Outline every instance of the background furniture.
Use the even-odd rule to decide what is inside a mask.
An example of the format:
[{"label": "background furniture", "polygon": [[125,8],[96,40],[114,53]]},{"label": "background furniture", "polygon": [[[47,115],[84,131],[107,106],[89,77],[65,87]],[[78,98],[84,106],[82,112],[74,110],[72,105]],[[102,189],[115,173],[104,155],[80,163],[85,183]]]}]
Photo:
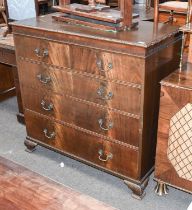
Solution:
[{"label": "background furniture", "polygon": [[[54,9],[57,11],[63,12],[59,15],[56,15],[55,18],[56,20],[65,22],[65,23],[81,25],[90,27],[101,30],[116,31],[125,30],[129,30],[132,28],[136,27],[138,24],[137,20],[133,21],[138,17],[137,14],[133,14],[133,5],[132,1],[123,0],[119,1],[119,10],[110,9],[109,6],[103,5],[99,3],[104,2],[106,2],[101,0],[100,0],[98,5],[96,0],[90,0],[88,1],[88,5],[76,4],[72,4],[71,0],[60,0],[59,2],[59,6],[55,6]],[[101,9],[102,6],[105,9]],[[98,8],[99,5],[99,10]]]},{"label": "background furniture", "polygon": [[7,25],[8,22],[7,21],[6,9],[4,0],[0,0],[0,12],[6,25]]},{"label": "background furniture", "polygon": [[48,3],[49,5],[49,0],[38,0],[38,1],[39,15],[40,13],[44,15],[45,14],[48,12],[48,5],[49,7]]},{"label": "background furniture", "polygon": [[[24,119],[23,108],[21,97],[19,82],[18,74],[17,71],[16,64],[15,49],[13,39],[13,35],[9,34],[8,34],[6,38],[0,39],[0,99],[1,101],[11,96],[14,96],[16,91],[19,113],[17,114],[17,118],[20,123],[24,123]],[[0,35],[2,36],[3,31]]]},{"label": "background furniture", "polygon": [[[1,53],[0,60],[1,65],[0,66],[0,72],[1,76],[0,79],[1,83],[0,90],[0,99],[2,100],[10,96],[14,96],[16,90],[19,112],[17,115],[17,118],[20,123],[24,123],[24,117],[23,108],[20,90],[19,81],[16,65],[15,50],[14,46],[13,37],[10,33],[5,38],[1,39],[0,40],[0,49]],[[38,13],[36,0],[21,1],[13,0],[15,1],[6,0],[4,5],[8,18],[9,21],[15,19],[17,20],[20,19],[28,18],[36,16]],[[3,30],[1,34],[1,35],[4,34]]]},{"label": "background furniture", "polygon": [[[192,193],[192,124],[192,102],[192,73],[191,52],[189,53],[189,57],[183,56],[183,50],[181,48],[182,53],[181,58],[180,68],[162,81],[161,84],[161,90],[160,111],[159,118],[158,135],[157,148],[155,168],[155,180],[157,181],[156,192],[158,195],[168,194],[166,185],[170,185],[185,191]],[[192,29],[191,24],[189,23],[179,29],[183,32],[183,41],[182,48],[185,43],[185,34],[192,34]],[[191,15],[189,12],[189,20]]]},{"label": "background furniture", "polygon": [[16,49],[19,76],[22,98],[24,104],[27,133],[25,144],[30,152],[39,144],[74,158],[95,167],[122,178],[132,191],[135,198],[141,199],[145,194],[144,190],[147,185],[150,173],[153,171],[155,154],[159,96],[160,92],[159,81],[178,67],[180,58],[178,52],[181,46],[181,36],[178,31],[178,27],[162,24],[157,25],[152,22],[139,20],[139,29],[114,33],[62,23],[53,20],[51,15],[47,15],[37,20],[35,19],[13,23],[13,31]]},{"label": "background furniture", "polygon": [[20,20],[28,18],[36,17],[38,14],[38,4],[37,0],[6,0],[7,4],[8,11],[8,15],[9,19],[14,20]]},{"label": "background furniture", "polygon": [[187,1],[168,1],[161,3],[157,0],[155,2],[156,17],[160,23],[161,22],[167,23],[169,22],[175,25],[177,25],[181,26],[187,23],[187,16],[188,8],[192,7],[191,6],[191,0]]},{"label": "background furniture", "polygon": [[157,194],[161,195],[168,193],[166,185],[169,185],[188,192],[192,193],[192,125],[192,65],[188,64],[182,71],[179,70],[173,73],[161,82],[161,90],[160,109],[159,120],[158,133],[157,148],[155,170],[155,179],[158,183],[156,189]]}]

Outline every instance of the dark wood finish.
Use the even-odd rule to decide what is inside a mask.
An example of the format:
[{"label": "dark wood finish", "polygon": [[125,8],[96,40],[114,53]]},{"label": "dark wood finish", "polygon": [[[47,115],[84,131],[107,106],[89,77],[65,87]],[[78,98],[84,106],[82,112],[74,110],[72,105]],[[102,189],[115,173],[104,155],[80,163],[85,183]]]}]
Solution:
[{"label": "dark wood finish", "polygon": [[[122,21],[122,17],[120,11],[112,9],[107,10],[107,13],[99,11],[94,11],[93,13],[89,12],[84,12],[77,10],[77,8],[81,8],[83,5],[84,7],[87,5],[75,4],[71,4],[64,7],[56,6],[53,7],[54,9],[63,13],[65,13],[83,17],[90,18],[96,20],[98,20],[113,23],[120,23]],[[109,18],[109,14],[110,12],[110,16]],[[132,12],[131,15],[132,17]]]},{"label": "dark wood finish", "polygon": [[[28,111],[26,111],[25,116],[27,127],[28,136],[29,140],[38,139],[40,144],[43,143],[61,151],[65,154],[72,156],[77,157],[82,160],[95,164],[95,166],[100,166],[105,169],[111,170],[111,171],[124,176],[128,176],[136,180],[138,176],[138,170],[137,166],[138,162],[138,151],[134,149],[127,147],[121,146],[108,141],[104,141],[103,139],[77,129],[74,129],[70,126],[59,124],[51,121],[47,118],[43,117]],[[47,129],[47,135],[51,135],[54,131],[55,136],[49,139],[45,135],[44,130]],[[106,162],[105,160],[110,153],[114,156]],[[99,154],[99,150],[103,150],[103,155]],[[103,159],[103,161],[99,159],[99,155]],[[129,160],[129,164],[125,164],[127,160]]]},{"label": "dark wood finish", "polygon": [[13,41],[13,37],[12,35],[8,35],[7,37],[1,40],[0,41],[0,70],[1,74],[0,78],[1,88],[0,98],[3,99],[10,97],[15,95],[15,90],[16,92],[18,104],[19,112],[17,115],[17,118],[19,122],[24,124],[24,113],[23,109],[21,96],[19,84],[19,80],[16,65],[16,59],[14,45]]},{"label": "dark wood finish", "polygon": [[11,66],[15,66],[16,64],[16,62],[14,50],[10,49],[7,49],[2,46],[1,45],[0,50],[1,63]]},{"label": "dark wood finish", "polygon": [[[90,77],[86,77],[78,72],[75,72],[67,70],[62,70],[58,68],[49,66],[44,64],[40,64],[30,63],[23,60],[18,61],[18,66],[21,70],[20,75],[20,83],[26,87],[29,87],[35,89],[41,89],[44,94],[47,90],[52,91],[61,95],[67,94],[68,96],[73,97],[91,102],[113,109],[118,110],[122,112],[127,112],[130,114],[140,116],[141,92],[141,86],[136,84],[125,84],[121,82],[117,83],[99,79],[95,80],[95,78]],[[48,77],[48,81],[45,85],[44,83]],[[28,76],[26,79],[26,72],[27,71]],[[78,86],[75,85],[78,84]]]},{"label": "dark wood finish", "polygon": [[30,153],[34,151],[35,151],[37,144],[37,143],[30,141],[26,139],[24,142],[25,146],[26,146],[26,150],[24,150]]},{"label": "dark wood finish", "polygon": [[[119,110],[122,112],[126,112],[132,115],[138,115],[134,117],[136,117],[140,115],[141,94],[141,90],[140,87],[132,85],[132,86],[107,81],[97,80],[96,80],[92,78],[87,78],[77,74],[75,75],[74,73],[73,78],[73,87],[72,96],[79,98],[99,104],[103,106],[107,106],[107,107],[112,109]],[[77,84],[77,81],[79,84],[79,88],[75,87],[74,84]],[[81,89],[86,90],[82,93]],[[111,92],[112,96],[110,98],[110,94]]]},{"label": "dark wood finish", "polygon": [[[71,59],[71,65],[72,69],[82,72],[82,73],[85,72],[89,74],[97,75],[110,80],[119,80],[124,82],[126,81],[132,83],[141,84],[141,83],[143,79],[142,68],[143,70],[145,64],[142,58],[137,58],[126,55],[125,55],[97,50],[93,50],[88,48],[72,46],[71,51],[71,58],[76,58],[77,56],[81,56],[82,60],[76,59]],[[134,69],[135,65],[139,65],[137,69]],[[109,67],[111,63],[112,67],[110,69]],[[84,62],[81,61],[83,60]]]},{"label": "dark wood finish", "polygon": [[11,67],[4,64],[0,64],[0,101],[3,100],[8,97],[16,95],[15,94],[14,81],[12,69]]},{"label": "dark wood finish", "polygon": [[[170,12],[168,11],[160,11],[159,14],[159,22],[167,23],[168,22],[172,22],[173,25],[184,26],[182,25],[186,24],[186,13],[176,13],[170,14]],[[172,21],[169,20],[172,19]]]},{"label": "dark wood finish", "polygon": [[127,186],[131,189],[133,193],[132,196],[137,199],[140,200],[144,197],[146,193],[144,192],[146,191],[144,191],[147,185],[148,185],[149,179],[148,177],[143,183],[144,184],[140,185],[130,182],[126,180],[124,181]]},{"label": "dark wood finish", "polygon": [[[133,19],[139,15],[133,15],[133,3],[132,1],[122,0],[118,3],[120,7],[118,9],[112,9],[108,6],[102,5],[106,3],[106,1],[102,1],[102,0],[96,2],[102,3],[97,5],[95,0],[88,0],[88,5],[74,4],[70,4],[70,0],[60,0],[59,6],[55,6],[53,7],[55,10],[63,13],[63,15],[59,16],[55,16],[53,17],[57,20],[63,21],[69,24],[87,26],[95,29],[106,30],[118,31],[121,30],[128,30],[135,26],[137,26],[138,22],[133,23]],[[114,24],[113,25],[109,23],[116,23]],[[120,24],[116,24],[117,23],[121,23]]]},{"label": "dark wood finish", "polygon": [[[177,71],[173,73],[161,82],[161,92],[160,109],[158,131],[157,152],[156,156],[155,173],[155,178],[158,182],[162,184],[162,183],[173,186],[182,190],[192,193],[192,182],[184,178],[180,177],[167,155],[168,148],[168,144],[170,129],[170,121],[172,117],[184,107],[187,103],[191,104],[192,98],[192,93],[191,89],[192,85],[192,65],[188,64],[188,66],[181,72]],[[189,152],[189,159],[192,156]],[[188,167],[191,167],[190,163]],[[192,171],[188,172],[192,174]]]},{"label": "dark wood finish", "polygon": [[19,112],[17,114],[17,118],[18,122],[22,123],[20,124],[25,124],[24,114],[23,101],[22,103],[21,92],[19,83],[18,70],[17,72],[17,67],[13,67],[14,83],[16,89],[16,93],[18,106]]},{"label": "dark wood finish", "polygon": [[[191,17],[189,17],[190,15],[190,9],[187,8],[190,7],[191,7],[191,0],[188,1],[189,3],[182,1],[183,2],[177,1],[176,1],[170,5],[169,2],[170,1],[166,1],[162,3],[161,3],[157,0],[155,2],[155,16],[160,22],[169,23],[175,25],[182,26],[188,22],[190,22]],[[179,5],[180,3],[185,4],[185,8],[184,6],[178,7],[181,5]]]},{"label": "dark wood finish", "polygon": [[[64,45],[60,43],[46,41],[46,40],[39,39],[35,38],[31,39],[32,38],[18,36],[14,36],[15,43],[19,42],[17,40],[21,41],[22,45],[21,43],[17,48],[17,52],[20,57],[26,57],[36,61],[47,63],[51,65],[53,65],[63,67],[70,67],[69,50],[69,45]],[[56,53],[55,49],[57,49]],[[48,54],[45,53],[48,52]],[[34,51],[37,50],[36,52]]]},{"label": "dark wood finish", "polygon": [[[22,60],[18,60],[17,64],[19,69],[21,69],[20,74],[20,82],[21,84],[27,86],[25,87],[30,87],[34,89],[39,89],[43,91],[48,91],[46,90],[52,91],[55,93],[72,95],[72,84],[73,84],[71,71],[68,71],[70,70],[64,68],[62,69],[55,66],[51,66],[47,64],[43,63],[39,63],[29,62],[29,59],[27,60],[20,59]],[[28,76],[27,78],[26,76],[26,72]]]},{"label": "dark wood finish", "polygon": [[132,21],[133,17],[133,2],[128,0],[121,0],[119,4],[120,6],[120,10],[122,14],[123,19],[122,23],[124,30],[131,29],[131,28],[133,25]]},{"label": "dark wood finish", "polygon": [[[154,23],[140,20],[140,27],[136,30],[124,31],[117,33],[95,30],[85,27],[55,22],[49,14],[44,17],[22,21],[13,24],[13,31],[15,40],[21,90],[24,101],[25,114],[27,118],[27,140],[37,143],[106,171],[133,183],[128,185],[137,199],[143,197],[148,178],[153,169],[156,143],[158,110],[160,90],[158,82],[178,67],[180,59],[178,52],[181,46],[181,36],[177,27],[163,24],[155,25]],[[101,116],[114,120],[114,129],[106,132],[99,130],[98,120]],[[98,89],[102,85],[107,88],[100,94],[105,100],[97,99]],[[46,56],[39,58],[45,49],[49,49]],[[51,111],[42,111],[42,99],[46,100],[43,107]],[[41,84],[36,74],[42,74],[40,79],[47,84]],[[103,121],[104,128],[108,129],[109,121]],[[40,48],[40,55],[34,52],[35,48]],[[114,92],[113,98],[109,93]]]},{"label": "dark wood finish", "polygon": [[[88,196],[75,191],[67,187],[53,181],[47,178],[29,170],[15,163],[1,157],[0,160],[0,184],[1,188],[0,201],[0,209],[5,210],[33,210],[31,209],[39,210],[43,210],[47,209],[56,210],[82,209],[87,210],[115,210],[115,209],[104,203],[98,201]],[[25,202],[30,200],[32,202]]]},{"label": "dark wood finish", "polygon": [[[69,97],[61,96],[56,94],[52,95],[51,93],[37,91],[39,92],[35,94],[35,89],[34,93],[29,95],[30,88],[23,87],[23,92],[24,104],[25,108],[47,116],[55,118],[55,120],[62,121],[71,124],[71,125],[80,127],[93,132],[97,134],[100,134],[115,142],[118,141],[138,147],[139,141],[139,120],[135,118],[120,114],[119,113],[110,111],[106,108],[93,106],[93,104]],[[51,103],[53,107],[50,111],[45,110],[51,105]]]}]

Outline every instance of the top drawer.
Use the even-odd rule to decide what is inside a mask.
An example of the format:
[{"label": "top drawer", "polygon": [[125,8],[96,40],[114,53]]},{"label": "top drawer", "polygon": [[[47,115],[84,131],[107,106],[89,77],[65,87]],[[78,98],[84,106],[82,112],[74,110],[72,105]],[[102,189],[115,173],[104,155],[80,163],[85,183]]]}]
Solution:
[{"label": "top drawer", "polygon": [[17,56],[19,56],[23,57],[37,61],[44,62],[52,65],[70,68],[70,60],[69,45],[62,44],[45,40],[28,37],[21,36],[17,35],[14,35],[14,39],[16,47],[16,52]]},{"label": "top drawer", "polygon": [[141,84],[143,80],[143,73],[145,64],[143,59],[134,57],[128,55],[113,53],[98,51],[83,47],[72,46],[70,50],[71,52],[71,65],[72,69],[84,73],[92,74],[97,76],[101,76],[107,79],[125,81],[138,84]]}]

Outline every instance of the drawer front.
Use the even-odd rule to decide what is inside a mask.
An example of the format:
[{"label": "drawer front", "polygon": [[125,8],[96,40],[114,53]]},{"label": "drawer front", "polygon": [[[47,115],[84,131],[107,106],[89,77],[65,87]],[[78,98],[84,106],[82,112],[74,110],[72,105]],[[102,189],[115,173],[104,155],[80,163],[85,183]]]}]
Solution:
[{"label": "drawer front", "polygon": [[36,89],[42,89],[46,93],[48,89],[56,93],[63,94],[67,94],[75,97],[81,99],[112,108],[133,114],[140,115],[141,98],[141,91],[140,89],[124,85],[91,78],[76,74],[71,75],[73,74],[69,71],[65,71],[45,64],[40,64],[30,63],[25,61],[19,60],[18,63],[20,82],[22,85]]},{"label": "drawer front", "polygon": [[109,142],[102,139],[83,132],[54,122],[47,119],[34,114],[28,111],[26,111],[25,115],[27,131],[28,136],[34,139],[36,139],[56,149],[58,149],[68,154],[82,159],[120,174],[136,179],[138,178],[138,151]]},{"label": "drawer front", "polygon": [[16,66],[16,59],[15,52],[14,50],[6,49],[2,47],[0,47],[0,62],[6,64],[14,66]]},{"label": "drawer front", "polygon": [[74,100],[69,97],[48,93],[42,93],[39,91],[38,93],[32,92],[27,88],[23,86],[23,94],[24,104],[25,108],[47,116],[52,117],[58,120],[66,122],[71,124],[97,133],[116,140],[136,146],[138,146],[139,142],[139,120],[132,118],[104,109],[84,103]]},{"label": "drawer front", "polygon": [[72,92],[73,96],[82,99],[115,109],[130,113],[137,115],[140,115],[141,99],[141,91],[140,89],[120,84],[116,84],[116,83],[99,80],[86,77],[75,74],[73,74],[73,90]]},{"label": "drawer front", "polygon": [[134,83],[141,84],[143,80],[144,63],[143,59],[139,58],[132,57],[127,55],[111,53],[96,51],[86,48],[77,47],[73,46],[75,47],[71,47],[71,55],[72,69],[83,72],[104,77],[111,80],[115,80],[126,81]]},{"label": "drawer front", "polygon": [[1,92],[7,91],[8,90],[12,88],[14,88],[15,84],[14,86],[13,70],[12,67],[8,66],[4,64],[0,64],[0,94],[1,96]]},{"label": "drawer front", "polygon": [[53,65],[70,68],[70,59],[69,46],[67,45],[58,43],[35,38],[27,37],[16,35],[14,35],[14,39],[16,47],[16,51],[17,57],[21,56],[22,57],[34,60],[35,61],[44,62]]},{"label": "drawer front", "polygon": [[71,94],[72,86],[71,88],[72,80],[71,72],[58,69],[51,66],[43,63],[41,64],[32,63],[20,60],[18,60],[19,77],[20,81],[21,84],[27,87],[33,88],[38,90],[41,89],[45,91],[50,90],[56,93],[67,94]]}]

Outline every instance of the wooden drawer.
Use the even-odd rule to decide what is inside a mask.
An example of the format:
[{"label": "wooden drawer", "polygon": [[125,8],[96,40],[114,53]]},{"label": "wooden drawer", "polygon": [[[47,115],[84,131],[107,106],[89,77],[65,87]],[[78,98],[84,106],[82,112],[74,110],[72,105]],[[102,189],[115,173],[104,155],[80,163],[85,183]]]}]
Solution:
[{"label": "wooden drawer", "polygon": [[60,121],[63,121],[97,133],[103,135],[112,139],[118,140],[138,147],[139,141],[139,120],[104,109],[85,103],[80,102],[69,97],[59,95],[55,94],[38,92],[36,93],[28,88],[22,86],[23,90],[23,96],[24,104],[25,108],[47,116],[52,117]]},{"label": "wooden drawer", "polygon": [[141,84],[143,80],[143,78],[144,72],[143,74],[145,64],[143,60],[143,59],[121,54],[110,53],[98,51],[95,51],[87,48],[79,47],[73,46],[75,47],[71,47],[71,55],[72,69],[83,72],[100,76],[106,77],[107,79],[114,80],[127,81],[133,83]]},{"label": "wooden drawer", "polygon": [[6,64],[14,66],[16,66],[16,60],[15,51],[10,49],[6,49],[2,47],[0,47],[0,62]]},{"label": "wooden drawer", "polygon": [[3,92],[8,90],[14,87],[14,84],[13,71],[12,67],[8,66],[4,64],[0,64],[0,92]]},{"label": "wooden drawer", "polygon": [[50,90],[56,93],[65,94],[71,94],[71,89],[72,79],[71,72],[58,69],[59,68],[53,68],[55,67],[43,63],[41,64],[32,63],[21,60],[18,60],[19,77],[20,81],[21,84],[27,87],[33,88],[38,89],[36,90],[42,89],[46,92],[48,90]]},{"label": "wooden drawer", "polygon": [[137,179],[138,177],[138,151],[109,142],[102,139],[72,128],[54,122],[47,119],[34,114],[26,110],[25,116],[27,128],[27,132],[28,136],[39,141],[48,145],[54,149],[57,149],[65,153],[80,159],[85,160],[109,170],[132,178]]},{"label": "wooden drawer", "polygon": [[38,39],[24,36],[14,35],[14,39],[16,47],[16,53],[18,58],[19,56],[37,61],[43,62],[54,65],[64,67],[70,67],[70,59],[69,46],[67,45],[54,42],[48,41],[42,39]]},{"label": "wooden drawer", "polygon": [[19,60],[18,63],[20,82],[22,84],[25,86],[30,87],[37,89],[42,88],[45,93],[48,90],[61,94],[66,94],[88,101],[119,110],[137,115],[140,115],[141,97],[141,89],[126,85],[122,85],[93,78],[86,77],[78,74],[73,74],[69,71],[65,71],[45,64],[37,64]]},{"label": "wooden drawer", "polygon": [[159,22],[163,23],[170,22],[170,18],[172,17],[173,19],[173,23],[172,23],[173,25],[182,26],[186,24],[186,14],[178,13],[173,13],[173,15],[171,15],[169,11],[160,11],[159,14]]},{"label": "wooden drawer", "polygon": [[82,76],[75,74],[73,74],[73,83],[72,88],[73,86],[72,95],[75,97],[99,104],[105,106],[126,112],[136,115],[140,115],[141,99],[141,89],[130,86],[115,83]]}]

